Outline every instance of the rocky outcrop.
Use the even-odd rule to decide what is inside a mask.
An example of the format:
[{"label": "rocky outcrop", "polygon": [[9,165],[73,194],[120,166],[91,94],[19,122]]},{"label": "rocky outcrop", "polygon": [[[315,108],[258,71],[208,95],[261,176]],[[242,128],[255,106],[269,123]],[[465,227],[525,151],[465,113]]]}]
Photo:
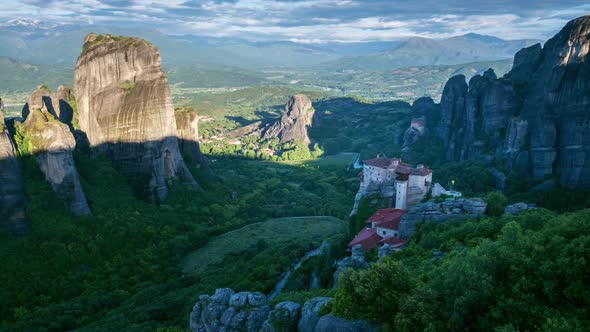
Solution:
[{"label": "rocky outcrop", "polygon": [[297,94],[292,96],[285,107],[285,111],[281,118],[264,130],[262,137],[266,139],[275,137],[279,138],[281,143],[297,140],[301,141],[307,144],[311,143],[306,129],[316,122],[316,113],[313,108],[311,100],[306,96],[302,94]]},{"label": "rocky outcrop", "polygon": [[511,215],[517,215],[526,210],[533,209],[537,208],[535,204],[528,204],[523,202],[519,202],[506,206],[504,210],[504,214]]},{"label": "rocky outcrop", "polygon": [[128,178],[138,192],[155,201],[163,201],[168,193],[167,181],[177,177],[182,183],[197,187],[198,185],[188,170],[179,149],[175,116],[166,76],[162,70],[159,52],[157,48],[143,39],[129,37],[89,34],[85,39],[83,49],[76,63],[74,86],[80,127],[86,134],[91,147],[97,152],[106,154],[120,172]]},{"label": "rocky outcrop", "polygon": [[[35,158],[41,170],[59,198],[63,200],[66,207],[71,213],[77,216],[91,213],[87,202],[74,161],[72,153],[76,145],[74,138],[67,125],[58,121],[48,109],[32,108],[23,124],[16,124],[19,128],[18,132],[24,134],[28,143],[27,149]],[[28,103],[36,106],[38,104]]]},{"label": "rocky outcrop", "polygon": [[270,307],[264,294],[257,292],[244,292],[236,293],[232,290],[228,288],[217,289],[213,296],[203,295],[199,296],[199,300],[194,306],[190,316],[189,326],[192,332],[201,332],[216,331],[235,332],[241,331],[252,332],[258,332],[261,328],[263,324],[268,318]]},{"label": "rocky outcrop", "polygon": [[16,150],[9,133],[4,123],[4,113],[0,110],[0,149],[0,217],[0,231],[6,231],[17,234],[22,234],[26,233],[29,227],[25,217],[25,210],[27,202],[24,189],[24,181],[16,156]]},{"label": "rocky outcrop", "polygon": [[295,302],[288,301],[279,303],[271,310],[267,302],[266,296],[258,292],[242,292],[236,293],[228,288],[216,289],[214,295],[200,295],[190,314],[189,323],[191,332],[260,332],[286,332],[290,331],[309,332],[366,331],[380,331],[379,326],[372,325],[362,320],[348,320],[330,315],[320,316],[320,310],[333,299],[329,297],[323,297],[313,298],[305,302],[303,306]]},{"label": "rocky outcrop", "polygon": [[446,155],[448,159],[453,159],[456,155],[456,146],[462,139],[464,132],[463,124],[465,121],[465,106],[467,95],[468,87],[465,81],[465,75],[458,75],[451,78],[445,85],[441,99],[441,119],[436,129],[437,133],[447,148],[448,146]]},{"label": "rocky outcrop", "polygon": [[445,144],[447,159],[472,159],[495,155],[503,156],[508,168],[526,173],[539,180],[551,175],[558,176],[561,184],[570,187],[590,188],[590,89],[590,16],[584,16],[570,22],[541,48],[539,44],[523,49],[516,54],[512,70],[502,78],[497,78],[489,72],[471,79],[467,87],[461,74],[451,78],[445,87],[441,101],[441,118],[436,132]]},{"label": "rocky outcrop", "polygon": [[437,223],[452,220],[462,220],[466,218],[472,218],[482,216],[485,212],[487,204],[484,200],[477,198],[448,198],[441,202],[436,202],[436,200],[430,200],[427,202],[419,204],[411,208],[407,213],[402,216],[399,228],[400,238],[408,239],[415,231],[415,225],[419,222],[433,222]]},{"label": "rocky outcrop", "polygon": [[409,128],[404,131],[402,138],[402,147],[403,151],[407,151],[412,144],[416,143],[419,139],[421,137],[425,134],[425,117],[415,118],[411,120]]},{"label": "rocky outcrop", "polygon": [[262,331],[267,332],[296,332],[298,329],[298,323],[301,317],[301,305],[295,302],[289,301],[277,303],[274,309],[270,312],[268,320],[263,324]]},{"label": "rocky outcrop", "polygon": [[71,99],[71,90],[63,85],[59,86],[56,93],[53,93],[46,85],[39,85],[32,93],[27,102],[23,107],[22,112],[22,118],[26,119],[32,109],[42,109],[51,114],[60,121],[66,124],[71,124],[73,116],[73,110],[69,103]]},{"label": "rocky outcrop", "polygon": [[320,319],[320,311],[326,304],[333,299],[329,297],[317,297],[319,298],[314,298],[305,302],[301,310],[301,318],[298,323],[297,332],[313,332],[315,327]]},{"label": "rocky outcrop", "polygon": [[211,175],[212,173],[207,160],[201,152],[199,142],[199,120],[200,118],[194,110],[190,108],[179,108],[175,110],[175,116],[180,150],[186,161],[188,163],[198,168],[206,174]]}]

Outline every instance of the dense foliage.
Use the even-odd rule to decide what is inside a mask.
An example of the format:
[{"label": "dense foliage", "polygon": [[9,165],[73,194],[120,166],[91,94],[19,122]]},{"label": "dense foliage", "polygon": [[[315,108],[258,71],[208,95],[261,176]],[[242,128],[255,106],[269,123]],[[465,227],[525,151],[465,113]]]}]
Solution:
[{"label": "dense foliage", "polygon": [[449,222],[437,225],[428,224],[421,227],[413,239],[411,246],[372,265],[370,269],[355,272],[350,270],[342,274],[332,307],[333,313],[352,318],[363,318],[382,323],[396,331],[413,331],[417,330],[440,331],[450,330],[455,331],[473,330],[486,331],[581,331],[590,329],[590,321],[587,314],[590,307],[590,269],[587,262],[590,257],[590,210],[560,215],[541,209],[526,212],[518,216],[508,216],[458,223]]},{"label": "dense foliage", "polygon": [[298,244],[284,247],[261,246],[230,256],[221,264],[211,267],[206,274],[186,275],[181,274],[180,263],[185,254],[206,244],[209,238],[250,223],[286,216],[330,215],[342,218],[347,215],[358,182],[346,181],[357,177],[338,166],[289,165],[218,157],[211,165],[219,179],[208,179],[197,174],[206,191],[201,193],[175,184],[166,202],[158,206],[137,199],[123,177],[117,173],[106,159],[89,157],[83,153],[76,152],[75,159],[88,200],[93,214],[75,219],[67,213],[40,171],[33,157],[25,156],[21,159],[29,203],[26,214],[32,225],[32,232],[22,239],[0,234],[2,253],[0,260],[0,331],[59,331],[77,329],[90,331],[105,330],[145,331],[167,326],[186,327],[187,317],[196,295],[211,291],[218,287],[234,287],[240,290],[257,290],[268,292],[285,269],[307,248]]}]

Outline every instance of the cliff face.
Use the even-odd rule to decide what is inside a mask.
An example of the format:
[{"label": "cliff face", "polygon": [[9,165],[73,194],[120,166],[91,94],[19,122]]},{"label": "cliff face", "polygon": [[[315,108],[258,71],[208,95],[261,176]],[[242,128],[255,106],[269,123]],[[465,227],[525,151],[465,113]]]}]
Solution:
[{"label": "cliff face", "polygon": [[194,110],[185,108],[175,109],[175,116],[178,134],[179,144],[180,150],[183,156],[187,158],[186,162],[195,166],[207,174],[211,175],[212,173],[207,160],[200,150],[199,139],[199,120],[200,118]]},{"label": "cliff face", "polygon": [[482,76],[475,76],[467,86],[462,75],[451,78],[445,86],[441,102],[441,119],[436,131],[447,147],[447,159],[469,159],[479,157],[483,154],[498,154],[504,157],[508,167],[530,173],[536,180],[551,175],[558,175],[563,186],[590,188],[590,16],[585,16],[570,22],[542,47],[537,44],[522,50],[516,54],[512,71],[499,80],[489,71]]},{"label": "cliff face", "polygon": [[54,116],[45,109],[34,108],[30,110],[29,114],[24,123],[18,125],[28,138],[28,148],[30,153],[34,155],[38,165],[53,189],[64,202],[65,206],[72,214],[77,215],[89,214],[90,212],[75,164],[72,153],[76,145],[74,138],[67,125],[58,121]]},{"label": "cliff face", "polygon": [[171,96],[166,77],[161,67],[161,62],[158,49],[144,40],[138,38],[105,36],[90,34],[85,39],[83,50],[76,63],[74,87],[77,102],[80,128],[86,133],[90,145],[100,153],[104,153],[112,159],[115,167],[123,174],[129,178],[136,188],[153,200],[161,201],[167,196],[168,188],[166,181],[175,177],[183,183],[199,187],[186,167],[178,146],[176,121]]},{"label": "cliff face", "polygon": [[293,95],[285,106],[285,111],[280,119],[265,130],[262,137],[265,138],[279,137],[281,143],[288,142],[294,140],[299,140],[307,144],[311,144],[307,131],[307,127],[311,126],[315,120],[314,118],[315,112],[312,107],[312,101],[306,96],[301,94]]},{"label": "cliff face", "polygon": [[0,208],[0,230],[6,231],[18,234],[24,234],[28,229],[28,225],[25,218],[25,210],[27,202],[24,189],[24,180],[18,163],[16,157],[16,153],[14,145],[4,124],[4,113],[0,109]]}]

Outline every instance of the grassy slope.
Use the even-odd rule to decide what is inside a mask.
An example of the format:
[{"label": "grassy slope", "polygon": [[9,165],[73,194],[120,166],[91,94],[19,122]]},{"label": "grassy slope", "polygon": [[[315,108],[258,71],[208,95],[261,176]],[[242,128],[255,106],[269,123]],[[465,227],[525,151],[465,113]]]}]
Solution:
[{"label": "grassy slope", "polygon": [[182,263],[183,272],[188,273],[205,270],[209,265],[221,262],[228,253],[243,251],[262,240],[272,244],[280,244],[295,241],[304,245],[311,243],[317,244],[333,235],[346,232],[346,224],[341,220],[333,217],[321,216],[315,217],[290,217],[270,220],[263,222],[249,225],[237,230],[222,235],[212,240],[205,246],[187,255]]}]

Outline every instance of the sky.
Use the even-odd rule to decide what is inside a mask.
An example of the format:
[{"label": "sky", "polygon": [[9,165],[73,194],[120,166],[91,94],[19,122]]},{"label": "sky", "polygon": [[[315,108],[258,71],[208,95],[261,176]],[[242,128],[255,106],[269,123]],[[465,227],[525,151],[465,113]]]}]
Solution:
[{"label": "sky", "polygon": [[148,0],[0,0],[0,22],[17,19],[87,25],[133,26],[154,28],[166,34],[190,34],[202,36],[239,38],[255,41],[289,41],[307,43],[392,41],[415,37],[444,38],[471,32],[495,36],[506,39],[534,39],[545,40],[553,35],[571,19],[590,13],[590,1],[570,0],[549,1],[545,0],[404,0],[214,0],[168,0],[164,1]]}]

